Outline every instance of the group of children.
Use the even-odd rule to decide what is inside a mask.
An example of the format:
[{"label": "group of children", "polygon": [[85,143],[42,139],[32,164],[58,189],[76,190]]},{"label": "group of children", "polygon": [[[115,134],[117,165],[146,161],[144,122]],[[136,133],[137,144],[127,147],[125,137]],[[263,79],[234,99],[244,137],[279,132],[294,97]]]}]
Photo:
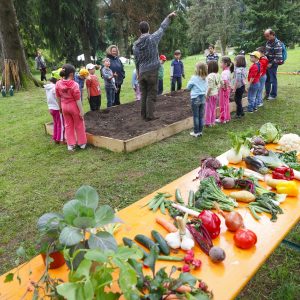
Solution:
[{"label": "group of children", "polygon": [[[219,70],[218,60],[218,56],[213,54],[214,48],[210,45],[210,52],[207,57],[206,63],[197,63],[195,73],[188,83],[187,88],[191,94],[191,104],[193,113],[194,125],[194,129],[190,134],[195,137],[201,137],[204,125],[209,127],[214,126],[216,122],[225,124],[231,120],[230,109],[230,100],[231,90],[234,94],[234,98],[236,105],[236,117],[240,118],[244,116],[244,110],[242,105],[243,93],[248,92],[248,107],[247,111],[250,113],[257,111],[259,107],[263,106],[263,92],[265,85],[268,60],[264,54],[265,50],[263,46],[250,54],[250,60],[252,63],[247,73],[245,55],[241,54],[236,56],[233,63],[229,57],[222,57],[220,65],[222,70],[221,75],[218,74]],[[219,119],[216,119],[216,110],[218,101],[220,113]]]},{"label": "group of children", "polygon": [[[83,116],[83,105],[82,107],[84,83],[86,84],[87,96],[91,111],[99,110],[101,105],[101,92],[99,80],[95,74],[97,66],[89,62],[85,68],[81,68],[79,72],[75,72],[75,67],[67,63],[61,68],[53,72],[48,84],[44,85],[47,101],[49,111],[53,119],[53,139],[55,143],[61,143],[66,139],[69,151],[74,151],[77,145],[84,150],[86,146],[86,141],[85,126]],[[110,68],[110,58],[104,58],[101,70],[101,74],[104,80],[107,100],[107,107],[114,106],[116,89],[115,80],[116,74],[114,74]]]}]

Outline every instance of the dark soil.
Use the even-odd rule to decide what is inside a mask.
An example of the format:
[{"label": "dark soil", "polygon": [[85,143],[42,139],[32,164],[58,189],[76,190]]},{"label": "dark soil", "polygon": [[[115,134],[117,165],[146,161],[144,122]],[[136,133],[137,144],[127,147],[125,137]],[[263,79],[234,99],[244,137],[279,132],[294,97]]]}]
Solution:
[{"label": "dark soil", "polygon": [[91,111],[85,114],[86,131],[94,135],[104,136],[124,140],[132,138],[163,127],[170,124],[177,122],[192,116],[190,100],[190,92],[181,90],[183,91],[174,92],[158,96],[155,108],[155,114],[156,120],[146,122],[140,117],[141,105],[140,101],[137,101],[98,111]]}]

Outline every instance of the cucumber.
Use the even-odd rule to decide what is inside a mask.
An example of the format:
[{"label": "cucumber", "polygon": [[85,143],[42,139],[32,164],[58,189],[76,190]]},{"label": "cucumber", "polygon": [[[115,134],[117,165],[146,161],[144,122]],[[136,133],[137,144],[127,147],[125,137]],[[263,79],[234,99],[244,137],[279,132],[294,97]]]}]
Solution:
[{"label": "cucumber", "polygon": [[128,238],[125,237],[121,240],[123,240],[123,243],[124,245],[129,247],[130,248],[134,245],[136,245],[138,248],[139,249],[143,252],[143,258],[147,257],[148,255],[148,253],[141,247],[132,240]]},{"label": "cucumber", "polygon": [[190,190],[189,193],[188,202],[188,206],[193,207],[194,207],[195,203],[195,196],[194,191]]},{"label": "cucumber", "polygon": [[179,189],[176,189],[175,193],[175,197],[176,201],[177,202],[182,205],[185,205],[185,203],[182,197],[181,193]]},{"label": "cucumber", "polygon": [[157,242],[159,247],[161,251],[164,255],[170,255],[170,249],[168,245],[162,235],[158,232],[154,230],[152,230],[151,233],[153,239]]},{"label": "cucumber", "polygon": [[141,234],[139,234],[135,236],[134,240],[139,243],[146,247],[147,249],[151,250],[152,247],[156,247],[157,250],[159,253],[160,249],[157,244],[155,244],[153,240],[152,240],[146,236]]}]

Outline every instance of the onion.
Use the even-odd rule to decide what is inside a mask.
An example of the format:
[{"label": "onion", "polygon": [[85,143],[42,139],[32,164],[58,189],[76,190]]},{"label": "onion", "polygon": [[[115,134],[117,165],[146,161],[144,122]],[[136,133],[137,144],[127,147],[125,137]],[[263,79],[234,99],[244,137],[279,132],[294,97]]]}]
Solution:
[{"label": "onion", "polygon": [[224,217],[226,226],[229,231],[235,232],[239,229],[244,227],[243,217],[242,217],[240,213],[234,211],[227,213],[226,213],[219,208],[218,204],[215,203],[215,206],[219,213]]},{"label": "onion", "polygon": [[240,150],[238,153],[232,148],[233,149],[230,149],[227,153],[227,158],[229,162],[229,163],[236,164],[240,163],[242,160],[242,155]]}]

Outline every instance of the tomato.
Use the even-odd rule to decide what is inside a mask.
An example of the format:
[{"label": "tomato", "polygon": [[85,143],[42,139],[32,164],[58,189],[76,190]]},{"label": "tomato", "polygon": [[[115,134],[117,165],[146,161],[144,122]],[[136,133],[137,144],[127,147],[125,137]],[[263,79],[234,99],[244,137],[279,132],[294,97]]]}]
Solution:
[{"label": "tomato", "polygon": [[219,217],[214,213],[208,210],[203,210],[199,215],[198,217],[202,222],[205,228],[206,228],[210,235],[212,239],[214,239],[219,236],[220,232],[220,227],[221,221]]},{"label": "tomato", "polygon": [[234,236],[234,241],[236,246],[242,249],[248,249],[252,247],[256,244],[257,240],[257,237],[255,233],[248,229],[242,228],[237,230]]}]

